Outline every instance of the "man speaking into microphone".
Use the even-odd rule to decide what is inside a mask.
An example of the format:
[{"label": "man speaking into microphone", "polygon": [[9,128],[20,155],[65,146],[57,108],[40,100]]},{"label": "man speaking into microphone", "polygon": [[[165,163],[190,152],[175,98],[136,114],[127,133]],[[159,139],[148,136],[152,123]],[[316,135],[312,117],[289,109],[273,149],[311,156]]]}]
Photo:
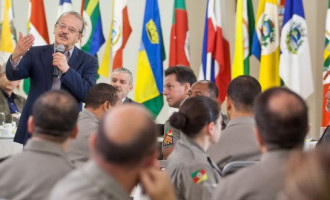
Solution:
[{"label": "man speaking into microphone", "polygon": [[78,49],[75,45],[83,37],[84,21],[80,14],[76,12],[71,11],[61,15],[58,19],[54,27],[55,43],[51,45],[37,46],[32,47],[34,43],[34,36],[30,34],[24,37],[20,32],[18,42],[14,50],[7,63],[6,70],[6,74],[9,80],[17,80],[30,77],[30,89],[26,103],[23,109],[18,128],[15,136],[14,141],[24,145],[30,136],[27,131],[27,121],[32,111],[32,106],[35,101],[40,95],[49,90],[60,89],[66,90],[74,96],[81,107],[84,101],[88,91],[96,82],[98,62],[96,58]]}]

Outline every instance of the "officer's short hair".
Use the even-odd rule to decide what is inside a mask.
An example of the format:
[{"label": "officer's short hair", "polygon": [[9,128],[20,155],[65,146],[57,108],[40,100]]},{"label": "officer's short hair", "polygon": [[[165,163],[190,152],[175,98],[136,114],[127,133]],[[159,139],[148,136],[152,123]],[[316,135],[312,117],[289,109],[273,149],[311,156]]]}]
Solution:
[{"label": "officer's short hair", "polygon": [[113,106],[119,101],[119,98],[118,89],[117,89],[111,85],[106,83],[101,83],[94,85],[89,91],[86,97],[85,103],[85,107],[90,107],[96,109],[107,101]]},{"label": "officer's short hair", "polygon": [[55,140],[61,142],[65,141],[69,137],[77,122],[79,111],[79,107],[77,102],[68,92],[61,90],[52,90],[41,95],[35,102],[33,106],[32,114],[34,121],[34,135],[44,136],[52,140]]}]

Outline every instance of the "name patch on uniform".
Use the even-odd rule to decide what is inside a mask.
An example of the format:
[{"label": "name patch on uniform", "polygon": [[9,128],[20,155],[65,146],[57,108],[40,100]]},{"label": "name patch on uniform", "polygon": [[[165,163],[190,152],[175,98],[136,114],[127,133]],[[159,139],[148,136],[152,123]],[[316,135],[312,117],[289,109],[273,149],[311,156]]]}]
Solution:
[{"label": "name patch on uniform", "polygon": [[165,147],[169,145],[172,145],[173,144],[173,140],[172,129],[168,129],[166,132],[163,142],[163,146],[165,146]]},{"label": "name patch on uniform", "polygon": [[208,177],[205,169],[201,169],[196,171],[192,173],[191,172],[191,176],[195,184],[197,184],[202,182],[208,179]]}]

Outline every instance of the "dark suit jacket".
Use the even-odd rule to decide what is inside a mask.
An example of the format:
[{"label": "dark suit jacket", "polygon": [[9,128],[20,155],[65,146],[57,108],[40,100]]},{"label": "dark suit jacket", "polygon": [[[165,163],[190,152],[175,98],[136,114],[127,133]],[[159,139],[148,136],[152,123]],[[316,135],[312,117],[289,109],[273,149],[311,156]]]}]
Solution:
[{"label": "dark suit jacket", "polygon": [[[6,119],[6,123],[10,123],[11,122],[11,118],[9,106],[6,98],[0,89],[0,112],[4,112],[5,114]],[[27,100],[23,97],[19,95],[15,94],[16,96],[15,100],[14,98],[14,103],[15,103],[20,113],[22,110],[26,101]]]},{"label": "dark suit jacket", "polygon": [[[30,77],[30,90],[28,96],[27,101],[22,113],[17,131],[15,136],[14,141],[20,143],[25,144],[27,140],[30,136],[27,132],[27,121],[32,112],[32,108],[33,104],[38,97],[47,91],[51,90],[53,79],[53,75],[52,54],[54,53],[54,49],[53,45],[47,45],[43,46],[39,46],[33,47],[22,57],[16,71],[13,68],[9,59],[6,68],[6,75],[9,80],[17,80]],[[68,63],[70,67],[68,71],[61,77],[61,89],[67,90],[70,93],[77,99],[81,107],[89,90],[96,82],[98,62],[96,58],[74,47],[75,48]]]},{"label": "dark suit jacket", "polygon": [[127,97],[126,97],[124,101],[122,102],[125,103],[138,103],[136,102],[131,99]]}]

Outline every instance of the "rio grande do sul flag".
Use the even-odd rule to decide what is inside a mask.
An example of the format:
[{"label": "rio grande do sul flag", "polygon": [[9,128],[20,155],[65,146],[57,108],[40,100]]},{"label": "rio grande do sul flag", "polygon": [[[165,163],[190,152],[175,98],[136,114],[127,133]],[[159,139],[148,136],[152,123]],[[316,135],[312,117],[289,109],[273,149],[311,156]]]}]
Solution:
[{"label": "rio grande do sul flag", "polygon": [[2,3],[1,12],[0,29],[1,30],[0,35],[0,64],[6,63],[10,55],[13,51],[15,46],[15,29],[13,26],[13,13],[12,4],[11,0],[3,0]]},{"label": "rio grande do sul flag", "polygon": [[263,91],[272,87],[280,86],[281,81],[279,74],[279,65],[280,49],[279,45],[280,41],[279,20],[278,0],[260,0],[258,8],[256,24],[253,40],[252,47],[252,53],[256,58],[260,60],[259,81],[262,87]]},{"label": "rio grande do sul flag", "polygon": [[196,171],[192,173],[191,172],[191,176],[192,178],[194,183],[197,184],[202,182],[208,180],[208,176],[206,171],[205,169],[201,169]]},{"label": "rio grande do sul flag", "polygon": [[169,66],[190,66],[189,59],[189,41],[188,21],[186,8],[185,4],[185,0],[175,0],[174,3],[174,7],[172,24],[170,42]]},{"label": "rio grande do sul flag", "polygon": [[163,62],[165,58],[165,53],[164,49],[163,40],[160,17],[159,9],[157,0],[146,0],[145,12],[142,27],[142,41],[141,41],[138,55],[137,68],[136,82],[135,87],[135,101],[143,104],[153,115],[155,118],[159,113],[163,106]]},{"label": "rio grande do sul flag", "polygon": [[329,0],[328,5],[327,16],[326,20],[325,41],[324,58],[323,77],[323,94],[322,99],[323,97],[322,116],[322,127],[326,127],[329,123],[330,119],[330,112],[327,111],[326,104],[326,99],[324,98],[327,92],[330,85],[330,0]]},{"label": "rio grande do sul flag", "polygon": [[213,81],[218,86],[219,92],[218,101],[223,102],[226,96],[228,86],[231,80],[230,55],[230,49],[228,39],[227,41],[228,35],[226,34],[226,30],[224,26],[225,18],[225,0],[208,0],[207,3],[203,42],[202,59],[202,66],[199,75],[199,79],[204,80],[209,80]]},{"label": "rio grande do sul flag", "polygon": [[309,44],[307,36],[307,25],[305,20],[304,9],[302,0],[286,0],[282,31],[281,36],[281,40],[280,47],[281,45],[280,68],[280,75],[283,81],[286,86],[300,95],[305,99],[314,92],[313,79],[312,74],[310,54]]},{"label": "rio grande do sul flag", "polygon": [[123,66],[123,51],[125,47],[132,30],[129,22],[127,4],[127,0],[113,0],[113,15],[109,35],[107,40],[106,47],[98,73],[105,77],[109,77],[110,65],[112,60],[112,70],[119,68]]},{"label": "rio grande do sul flag", "polygon": [[249,59],[251,54],[251,49],[255,23],[254,17],[254,13],[253,9],[252,0],[237,0],[236,19],[236,32],[235,51],[233,64],[232,71],[232,77],[233,79],[241,75],[249,75],[250,73]]}]

